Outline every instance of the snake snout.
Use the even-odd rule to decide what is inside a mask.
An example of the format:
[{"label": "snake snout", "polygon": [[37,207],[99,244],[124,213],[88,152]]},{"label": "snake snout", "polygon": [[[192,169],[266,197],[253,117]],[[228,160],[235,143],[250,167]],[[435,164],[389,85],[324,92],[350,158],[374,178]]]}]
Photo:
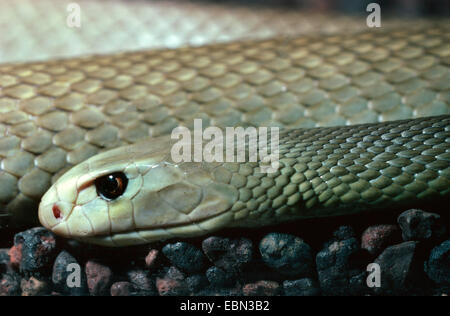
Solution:
[{"label": "snake snout", "polygon": [[54,200],[47,203],[41,203],[39,207],[39,219],[42,225],[48,229],[56,233],[65,237],[72,237],[69,231],[67,228],[67,224],[66,220],[72,212],[73,208],[73,204],[61,201]]}]

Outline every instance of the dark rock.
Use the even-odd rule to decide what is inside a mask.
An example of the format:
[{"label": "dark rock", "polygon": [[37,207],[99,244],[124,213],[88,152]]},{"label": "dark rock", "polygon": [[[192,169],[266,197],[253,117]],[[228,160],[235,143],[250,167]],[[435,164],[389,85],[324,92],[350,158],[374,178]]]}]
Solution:
[{"label": "dark rock", "polygon": [[292,235],[277,233],[270,233],[262,239],[259,245],[259,250],[262,258],[266,265],[278,272],[285,275],[298,277],[309,276],[313,274],[313,261],[310,246],[301,239]]},{"label": "dark rock", "polygon": [[282,291],[280,286],[277,282],[273,281],[267,281],[263,280],[255,283],[253,283],[247,284],[243,286],[242,291],[244,296],[273,296],[280,295]]},{"label": "dark rock", "polygon": [[235,278],[232,273],[228,273],[221,269],[215,266],[211,266],[206,272],[206,276],[208,280],[212,287],[216,288],[229,287],[233,285],[235,281]]},{"label": "dark rock", "polygon": [[204,268],[205,264],[205,257],[201,250],[188,243],[184,242],[177,242],[177,243],[165,245],[162,250],[163,254],[167,257],[172,264],[187,273],[195,273],[199,272]]},{"label": "dark rock", "polygon": [[156,249],[151,249],[147,255],[145,259],[145,264],[147,268],[151,271],[155,270],[159,265],[160,261],[160,255],[158,250]]},{"label": "dark rock", "polygon": [[53,266],[52,281],[55,287],[55,290],[61,293],[73,296],[88,295],[86,274],[83,272],[81,267],[75,258],[66,251],[62,251],[57,256]]},{"label": "dark rock", "polygon": [[85,270],[87,278],[87,282],[89,293],[93,296],[102,296],[110,294],[110,289],[112,282],[112,272],[110,268],[97,262],[93,261],[88,261],[85,266]]},{"label": "dark rock", "polygon": [[186,278],[184,274],[179,270],[175,267],[171,266],[163,277],[156,277],[156,287],[159,295],[164,296],[181,296],[189,294],[189,289],[185,280]]},{"label": "dark rock", "polygon": [[9,253],[10,249],[6,248],[4,249],[0,249],[0,274],[2,274],[8,272],[12,272],[12,267],[11,265]]},{"label": "dark rock", "polygon": [[356,236],[354,231],[352,227],[350,226],[340,226],[333,234],[334,238],[335,238],[340,241],[352,238]]},{"label": "dark rock", "polygon": [[136,270],[132,270],[128,272],[128,276],[129,280],[134,287],[139,293],[139,295],[153,296],[158,294],[157,293],[154,283],[150,277],[148,271],[138,269]]},{"label": "dark rock", "polygon": [[33,228],[15,235],[14,240],[14,246],[10,249],[11,265],[14,266],[19,266],[21,272],[27,274],[51,269],[51,265],[57,253],[55,237],[53,233],[42,227],[36,227],[38,228]]},{"label": "dark rock", "polygon": [[3,274],[1,279],[0,282],[0,296],[17,296],[21,294],[21,285],[20,287],[21,280],[20,276],[16,273],[12,272],[14,273],[7,273]]},{"label": "dark rock", "polygon": [[245,266],[251,261],[253,253],[253,247],[252,243],[249,239],[243,238],[232,240],[227,238],[213,237],[209,237],[203,241],[202,248],[207,257],[216,266],[227,272],[230,272],[236,274],[240,273]]},{"label": "dark rock", "polygon": [[10,264],[9,248],[2,248],[4,249],[0,249],[0,265],[5,265]]},{"label": "dark rock", "polygon": [[190,276],[185,279],[188,289],[191,295],[195,294],[204,288],[208,285],[208,280],[206,276],[202,274],[196,274],[191,276]]},{"label": "dark rock", "polygon": [[429,278],[437,284],[444,286],[450,286],[450,240],[447,240],[432,250],[428,260],[426,264],[425,270]]},{"label": "dark rock", "polygon": [[401,228],[402,232],[402,236],[404,241],[417,241],[434,240],[438,240],[444,236],[446,229],[441,219],[440,215],[432,213],[424,212],[420,210],[416,209],[412,209],[402,213],[397,220]]},{"label": "dark rock", "polygon": [[131,296],[135,295],[137,291],[132,283],[123,281],[121,282],[117,282],[113,284],[112,285],[110,291],[111,296]]},{"label": "dark rock", "polygon": [[172,279],[179,280],[185,280],[186,277],[185,274],[176,267],[174,266],[172,266],[168,268],[166,272],[165,277]]},{"label": "dark rock", "polygon": [[347,295],[362,295],[366,294],[369,290],[367,284],[367,278],[368,276],[366,271],[360,270],[353,270],[349,275],[349,281],[348,279],[349,289]]},{"label": "dark rock", "polygon": [[324,247],[316,256],[316,262],[321,290],[324,295],[361,295],[366,287],[364,283],[355,284],[355,281],[361,279],[360,275],[365,273],[365,262],[358,257],[361,253],[359,245],[355,237],[340,241],[334,241],[327,244]]},{"label": "dark rock", "polygon": [[348,258],[360,248],[355,238],[352,238],[347,240],[341,241],[334,241],[325,245],[323,249],[317,254],[316,258],[317,270],[322,270],[334,266],[341,266],[346,267],[348,264]]},{"label": "dark rock", "polygon": [[371,254],[375,256],[381,253],[387,246],[395,244],[401,242],[400,231],[397,226],[393,225],[378,225],[369,227],[363,232],[361,240],[361,248],[367,250]]},{"label": "dark rock", "polygon": [[51,288],[48,281],[44,280],[41,280],[34,277],[30,277],[27,281],[27,279],[23,279],[21,280],[21,284],[22,296],[40,296],[47,295],[51,293]]},{"label": "dark rock", "polygon": [[289,296],[315,296],[320,295],[320,289],[318,283],[314,279],[308,278],[304,278],[297,280],[287,280],[283,282],[284,295]]},{"label": "dark rock", "polygon": [[410,293],[413,289],[417,287],[418,282],[421,275],[420,271],[420,267],[423,266],[418,259],[417,252],[417,242],[410,241],[386,248],[382,253],[374,262],[380,266],[380,274],[381,286],[375,289],[375,293],[387,295],[396,295]]}]

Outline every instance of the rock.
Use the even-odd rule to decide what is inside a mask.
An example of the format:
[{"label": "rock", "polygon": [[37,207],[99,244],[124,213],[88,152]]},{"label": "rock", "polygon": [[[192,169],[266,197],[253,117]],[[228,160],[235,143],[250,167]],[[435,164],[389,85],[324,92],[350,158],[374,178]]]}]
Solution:
[{"label": "rock", "polygon": [[10,250],[9,254],[11,258],[11,266],[19,267],[21,272],[27,275],[45,270],[50,270],[53,261],[57,253],[55,237],[53,233],[42,227],[36,227],[38,228],[33,228],[15,235],[14,240],[14,245]]},{"label": "rock", "polygon": [[361,248],[367,250],[370,254],[375,256],[380,254],[387,246],[395,244],[401,242],[400,231],[397,226],[393,225],[377,225],[375,226],[370,226],[363,232],[361,240]]},{"label": "rock", "polygon": [[129,280],[136,290],[136,292],[140,292],[135,294],[150,296],[157,295],[157,293],[154,282],[151,279],[148,272],[143,270],[138,269],[136,270],[132,270],[127,273]]},{"label": "rock", "polygon": [[1,279],[0,282],[0,296],[17,296],[21,294],[21,287],[20,285],[21,281],[20,276],[16,273],[12,272],[14,273],[7,273],[3,274]]},{"label": "rock", "polygon": [[440,217],[440,215],[432,213],[424,212],[420,210],[416,209],[412,209],[402,213],[397,220],[401,228],[402,232],[402,236],[404,241],[416,241],[435,240],[439,240],[445,233],[446,229]]},{"label": "rock", "polygon": [[208,280],[206,276],[202,274],[196,274],[186,278],[185,281],[187,285],[189,291],[191,295],[194,295],[208,285]]},{"label": "rock", "polygon": [[336,240],[340,240],[340,241],[352,238],[356,236],[354,231],[352,227],[350,226],[341,226],[335,231],[334,231],[333,235]]},{"label": "rock", "polygon": [[227,272],[230,272],[238,275],[246,265],[251,261],[253,253],[253,247],[252,243],[249,239],[243,238],[232,240],[227,238],[213,237],[206,238],[202,243],[202,249],[210,261],[214,263],[215,266]]},{"label": "rock", "polygon": [[112,282],[112,272],[110,268],[97,262],[89,260],[86,264],[85,268],[89,293],[93,296],[102,296],[110,294],[110,289]]},{"label": "rock", "polygon": [[417,258],[417,242],[410,241],[386,248],[382,253],[375,261],[380,267],[380,277],[381,283],[379,288],[375,288],[375,293],[387,295],[397,295],[407,293],[415,288],[419,278],[420,274],[419,270],[421,265]]},{"label": "rock", "polygon": [[51,290],[51,288],[49,284],[46,280],[41,280],[34,277],[30,277],[27,281],[27,279],[23,279],[21,280],[21,284],[22,296],[41,296],[50,294]]},{"label": "rock", "polygon": [[145,258],[145,266],[151,271],[155,270],[159,265],[160,261],[160,255],[158,250],[156,249],[151,249],[148,254]]},{"label": "rock", "polygon": [[185,280],[186,277],[185,274],[176,267],[174,266],[170,266],[166,272],[165,277],[167,277],[171,279],[180,280]]},{"label": "rock", "polygon": [[366,271],[360,270],[354,270],[349,273],[349,278],[348,282],[349,290],[346,295],[364,295],[368,293],[369,291],[367,284],[367,278],[368,276]]},{"label": "rock", "polygon": [[[365,263],[358,257],[360,254],[360,248],[356,238],[353,237],[348,239],[339,241],[339,240],[329,242],[324,247],[316,256],[316,262],[320,286],[323,295],[362,295],[363,291],[366,287],[364,282],[361,282],[361,275],[365,275]],[[360,280],[360,284],[355,284],[356,280]]]},{"label": "rock", "polygon": [[6,248],[2,249],[0,249],[0,274],[2,274],[8,272],[12,272],[12,268],[9,253],[10,249]]},{"label": "rock", "polygon": [[163,254],[167,257],[172,264],[187,273],[196,273],[202,271],[205,265],[205,259],[206,259],[201,250],[188,243],[184,242],[177,242],[177,243],[165,245],[162,250]]},{"label": "rock", "polygon": [[280,295],[281,293],[281,288],[279,284],[277,282],[273,281],[267,281],[263,280],[255,283],[250,283],[243,286],[242,291],[244,296],[273,296]]},{"label": "rock", "polygon": [[206,272],[206,277],[212,287],[217,288],[229,287],[233,285],[235,281],[235,278],[232,273],[228,273],[221,269],[215,266],[211,266]]},{"label": "rock", "polygon": [[52,277],[52,281],[55,287],[55,290],[63,294],[74,296],[79,296],[88,294],[86,275],[77,261],[73,256],[66,251],[61,251],[58,255],[55,260],[53,267]]},{"label": "rock", "polygon": [[123,281],[121,282],[117,282],[112,285],[110,291],[111,296],[131,296],[135,295],[137,291],[132,283]]},{"label": "rock", "polygon": [[9,248],[4,248],[0,249],[0,265],[5,265],[10,263]]},{"label": "rock", "polygon": [[298,277],[309,276],[313,274],[313,261],[310,246],[301,239],[292,235],[277,233],[270,233],[262,239],[259,245],[259,250],[262,258],[265,264],[281,274],[288,276],[294,276]]},{"label": "rock", "polygon": [[348,266],[348,260],[350,256],[354,253],[359,250],[359,246],[355,238],[350,239],[341,241],[334,241],[329,243],[325,245],[323,249],[317,254],[316,259],[317,268],[319,271],[335,266],[339,266],[344,267]]},{"label": "rock", "polygon": [[172,279],[164,278],[157,278],[156,283],[156,285],[159,295],[164,296],[180,296],[187,295],[189,291],[187,287],[184,283],[184,282]]},{"label": "rock", "polygon": [[434,282],[439,285],[446,286],[450,286],[450,240],[448,240],[433,249],[432,249],[431,253],[425,267],[425,270],[429,278]]},{"label": "rock", "polygon": [[185,277],[183,273],[175,267],[171,266],[162,278],[158,277],[156,279],[156,287],[160,296],[181,296],[189,294],[189,289],[185,281]]},{"label": "rock", "polygon": [[320,289],[318,283],[314,279],[308,278],[304,278],[297,280],[287,280],[283,282],[284,295],[289,296],[315,296],[320,295]]}]

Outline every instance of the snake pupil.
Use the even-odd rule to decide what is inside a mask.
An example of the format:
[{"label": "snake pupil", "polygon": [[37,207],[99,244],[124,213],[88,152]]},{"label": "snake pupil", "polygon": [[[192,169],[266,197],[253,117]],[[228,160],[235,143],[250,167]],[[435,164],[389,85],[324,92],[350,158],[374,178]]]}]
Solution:
[{"label": "snake pupil", "polygon": [[124,173],[120,172],[112,173],[113,174],[106,175],[95,180],[95,184],[97,192],[100,196],[108,200],[113,200],[122,195],[125,190],[127,186],[128,180]]}]

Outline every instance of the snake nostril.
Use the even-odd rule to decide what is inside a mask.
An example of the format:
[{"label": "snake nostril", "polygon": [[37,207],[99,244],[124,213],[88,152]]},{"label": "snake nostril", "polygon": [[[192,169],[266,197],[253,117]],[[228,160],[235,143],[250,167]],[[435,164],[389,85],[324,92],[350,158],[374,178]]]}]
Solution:
[{"label": "snake nostril", "polygon": [[53,214],[56,219],[60,219],[61,217],[61,212],[58,206],[55,203],[52,208]]}]

